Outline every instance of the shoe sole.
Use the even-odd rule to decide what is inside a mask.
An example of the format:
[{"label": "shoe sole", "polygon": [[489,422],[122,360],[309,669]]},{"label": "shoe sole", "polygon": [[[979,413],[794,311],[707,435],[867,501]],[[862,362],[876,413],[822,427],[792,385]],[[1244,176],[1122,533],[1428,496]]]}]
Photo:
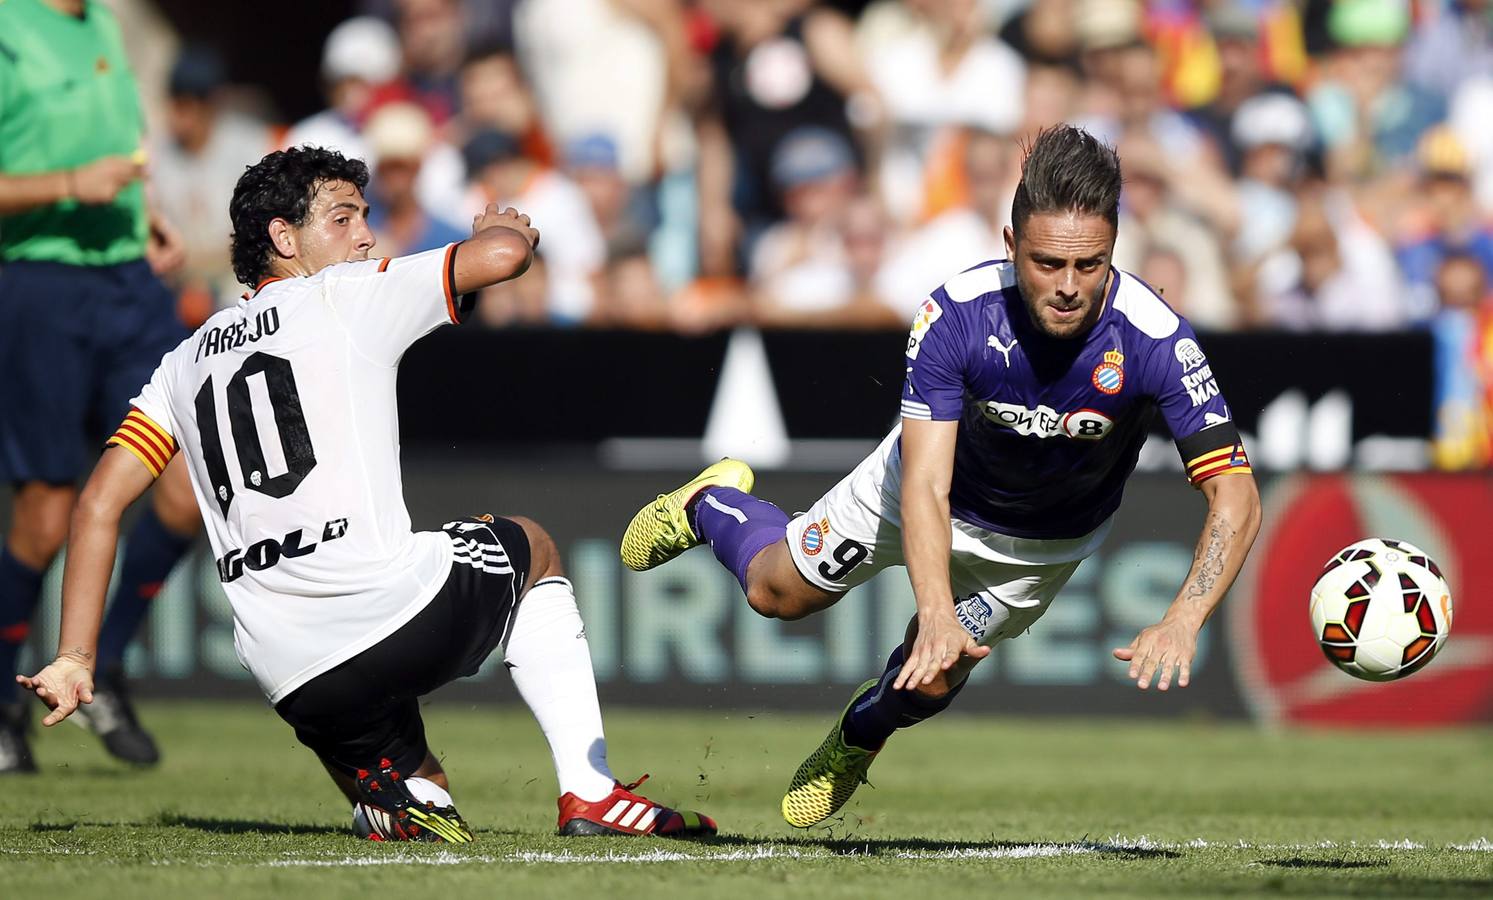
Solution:
[{"label": "shoe sole", "polygon": [[801,764],[790,783],[790,788],[781,801],[780,809],[785,821],[793,827],[802,829],[811,827],[823,821],[841,809],[859,787],[859,779],[847,794],[836,803],[833,798],[833,791],[828,799],[829,808],[816,818],[814,812],[796,812],[794,807],[817,806],[822,795],[795,798],[795,792],[806,786],[812,779],[809,766],[836,737],[840,731],[846,714],[853,705],[879,683],[880,678],[868,680],[857,689],[833,724],[832,729],[818,747]]},{"label": "shoe sole", "polygon": [[659,546],[660,522],[672,522],[676,513],[669,506],[676,503],[682,516],[683,509],[697,492],[707,487],[727,487],[749,493],[754,484],[755,475],[747,463],[727,458],[709,466],[692,480],[661,498],[647,504],[638,511],[628,525],[621,543],[621,557],[624,564],[633,571],[645,571],[663,564],[698,543],[697,540],[684,547],[663,547]]}]

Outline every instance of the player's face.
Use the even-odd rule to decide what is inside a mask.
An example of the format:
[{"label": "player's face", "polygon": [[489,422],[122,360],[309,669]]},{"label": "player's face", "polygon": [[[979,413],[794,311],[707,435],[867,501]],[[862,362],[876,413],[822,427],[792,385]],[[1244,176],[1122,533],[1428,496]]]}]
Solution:
[{"label": "player's face", "polygon": [[337,263],[367,259],[376,242],[367,220],[369,207],[360,190],[353,184],[338,181],[322,185],[311,202],[307,223],[297,230],[296,238],[298,259],[310,274]]},{"label": "player's face", "polygon": [[1062,339],[1081,337],[1093,327],[1102,312],[1115,236],[1115,228],[1103,217],[1073,212],[1031,213],[1023,227],[1019,242],[1009,225],[1004,232],[1007,252],[1015,264],[1018,288],[1034,325],[1046,335]]}]

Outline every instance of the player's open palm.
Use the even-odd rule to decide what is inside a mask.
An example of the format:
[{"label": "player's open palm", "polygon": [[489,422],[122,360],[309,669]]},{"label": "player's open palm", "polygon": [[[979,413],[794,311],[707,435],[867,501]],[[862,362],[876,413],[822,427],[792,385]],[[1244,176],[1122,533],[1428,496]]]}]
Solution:
[{"label": "player's open palm", "polygon": [[93,673],[85,664],[66,657],[59,657],[34,676],[17,675],[16,680],[25,689],[33,692],[52,710],[43,720],[43,725],[50,726],[60,723],[76,710],[80,703],[91,703],[93,699]]},{"label": "player's open palm", "polygon": [[1137,687],[1143,690],[1148,689],[1154,677],[1158,690],[1168,691],[1175,673],[1177,687],[1187,687],[1190,680],[1190,666],[1196,651],[1197,629],[1182,621],[1164,620],[1142,630],[1130,646],[1113,650],[1116,659],[1130,662],[1127,677],[1136,680]]},{"label": "player's open palm", "polygon": [[919,630],[912,647],[894,684],[897,689],[911,689],[930,684],[942,673],[950,669],[963,655],[978,660],[990,654],[992,648],[978,644],[953,614],[938,617],[929,623],[919,623]]}]

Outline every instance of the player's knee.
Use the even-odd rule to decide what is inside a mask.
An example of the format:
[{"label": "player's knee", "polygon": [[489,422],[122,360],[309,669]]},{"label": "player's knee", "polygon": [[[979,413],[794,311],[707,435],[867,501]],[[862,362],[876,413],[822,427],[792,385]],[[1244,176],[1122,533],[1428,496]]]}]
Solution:
[{"label": "player's knee", "polygon": [[539,523],[525,516],[506,516],[509,520],[520,526],[529,542],[531,583],[547,577],[563,575],[558,547],[552,536]]},{"label": "player's knee", "polygon": [[14,506],[12,524],[8,538],[9,547],[19,561],[33,569],[44,569],[52,562],[66,540],[75,493],[72,489],[40,485],[29,485],[19,490]]},{"label": "player's knee", "polygon": [[748,603],[755,612],[765,617],[786,620],[794,620],[802,618],[814,611],[802,598],[768,581],[760,579],[750,581],[746,592]]}]

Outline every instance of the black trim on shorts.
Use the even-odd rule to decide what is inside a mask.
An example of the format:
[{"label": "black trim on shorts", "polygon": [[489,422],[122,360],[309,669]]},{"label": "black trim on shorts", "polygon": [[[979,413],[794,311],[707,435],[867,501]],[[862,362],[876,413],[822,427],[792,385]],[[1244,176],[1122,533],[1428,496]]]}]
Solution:
[{"label": "black trim on shorts", "polygon": [[402,773],[412,773],[423,763],[429,751],[419,710],[419,698],[458,678],[474,675],[491,654],[508,640],[529,570],[530,550],[527,536],[516,522],[504,518],[478,517],[450,523],[443,529],[453,538],[453,561],[446,581],[421,611],[385,639],[300,686],[275,706],[276,713],[295,729],[297,738],[333,769],[354,777],[359,769],[376,769],[385,757]]}]

